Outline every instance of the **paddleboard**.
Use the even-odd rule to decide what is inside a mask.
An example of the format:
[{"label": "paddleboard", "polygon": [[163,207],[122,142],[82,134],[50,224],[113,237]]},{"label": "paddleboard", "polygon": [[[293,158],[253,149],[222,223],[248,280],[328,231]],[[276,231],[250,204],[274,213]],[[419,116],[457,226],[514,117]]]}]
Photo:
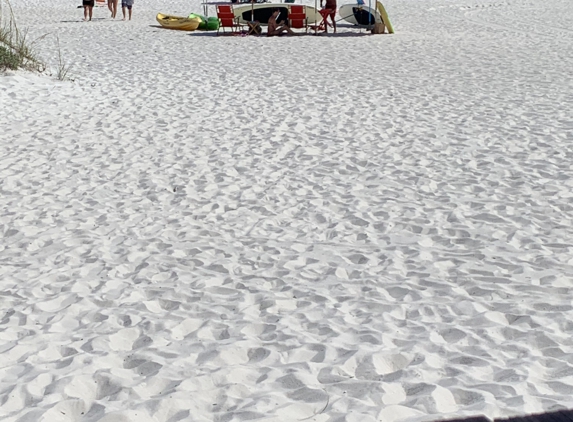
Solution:
[{"label": "paddleboard", "polygon": [[374,26],[377,23],[384,23],[389,33],[394,33],[394,30],[391,24],[385,9],[381,2],[377,1],[374,8],[369,7],[367,4],[345,4],[340,7],[339,14],[343,20],[357,26],[366,28]]},{"label": "paddleboard", "polygon": [[376,23],[383,23],[380,14],[376,9],[368,7],[367,5],[351,4],[344,4],[339,9],[339,14],[343,20],[359,27],[372,27]]},{"label": "paddleboard", "polygon": [[392,34],[394,33],[394,29],[389,18],[387,13],[384,7],[380,1],[377,1],[377,9],[380,14],[383,21],[389,33]]},{"label": "paddleboard", "polygon": [[[251,21],[258,21],[262,25],[266,26],[275,8],[278,8],[280,13],[277,18],[277,22],[288,19],[288,15],[289,11],[288,4],[282,3],[275,4],[271,3],[256,3],[252,5],[248,4],[233,7],[234,15],[239,19],[239,23],[244,24]],[[309,6],[305,6],[306,14],[309,24],[321,21],[321,17],[318,11],[313,7]]]}]

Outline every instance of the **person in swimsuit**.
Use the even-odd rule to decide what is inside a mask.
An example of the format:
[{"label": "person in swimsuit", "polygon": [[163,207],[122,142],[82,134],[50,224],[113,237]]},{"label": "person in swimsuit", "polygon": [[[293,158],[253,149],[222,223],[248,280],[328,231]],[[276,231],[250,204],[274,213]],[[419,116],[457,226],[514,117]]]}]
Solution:
[{"label": "person in swimsuit", "polygon": [[[331,19],[333,27],[334,33],[336,33],[336,24],[335,17],[337,8],[337,4],[336,0],[325,0],[324,10],[330,11],[329,15]],[[325,18],[325,32],[329,32],[327,31],[328,27],[328,24]],[[320,0],[320,5],[322,9],[323,6],[323,0]]]},{"label": "person in swimsuit", "polygon": [[131,20],[132,16],[132,8],[134,1],[135,0],[122,0],[122,9],[123,19],[125,22],[126,18],[126,9],[128,10],[129,20]]},{"label": "person in swimsuit", "polygon": [[285,32],[291,35],[296,35],[290,28],[286,22],[282,21],[278,24],[276,20],[281,11],[277,8],[274,8],[271,16],[268,21],[268,29],[267,36],[276,36],[281,34]]},{"label": "person in swimsuit", "polygon": [[84,21],[91,21],[92,19],[93,12],[93,8],[95,5],[95,0],[83,0],[82,3],[84,10]]},{"label": "person in swimsuit", "polygon": [[117,13],[118,5],[118,0],[108,0],[108,9],[110,10],[111,14],[111,18],[115,19]]}]

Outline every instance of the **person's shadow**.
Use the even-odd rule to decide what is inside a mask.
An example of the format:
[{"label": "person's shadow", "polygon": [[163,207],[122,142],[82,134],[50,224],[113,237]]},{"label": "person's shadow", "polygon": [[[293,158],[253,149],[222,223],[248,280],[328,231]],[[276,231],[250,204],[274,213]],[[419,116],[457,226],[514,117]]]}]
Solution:
[{"label": "person's shadow", "polygon": [[[59,21],[62,23],[76,23],[80,22],[82,23],[84,22],[81,18],[78,20],[67,20]],[[100,18],[92,18],[92,21],[95,21],[106,20],[106,18],[98,17]]]}]

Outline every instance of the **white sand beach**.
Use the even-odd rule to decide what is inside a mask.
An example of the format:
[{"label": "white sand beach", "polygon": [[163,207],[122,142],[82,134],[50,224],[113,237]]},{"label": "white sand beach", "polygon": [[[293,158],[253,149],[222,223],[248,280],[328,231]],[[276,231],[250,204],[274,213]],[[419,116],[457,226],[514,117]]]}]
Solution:
[{"label": "white sand beach", "polygon": [[[19,26],[27,31],[39,54],[50,66],[44,75],[15,70],[0,76],[0,420],[7,422],[135,422],[220,421],[419,422],[473,415],[501,417],[573,407],[573,11],[570,0],[385,0],[396,34],[374,35],[341,26],[337,35],[289,37],[218,37],[210,32],[180,32],[158,28],[156,12],[180,15],[203,12],[199,0],[135,0],[132,21],[112,20],[106,8],[94,8],[94,21],[83,23],[79,0],[11,0]],[[69,68],[69,80],[57,81],[58,51]]]}]

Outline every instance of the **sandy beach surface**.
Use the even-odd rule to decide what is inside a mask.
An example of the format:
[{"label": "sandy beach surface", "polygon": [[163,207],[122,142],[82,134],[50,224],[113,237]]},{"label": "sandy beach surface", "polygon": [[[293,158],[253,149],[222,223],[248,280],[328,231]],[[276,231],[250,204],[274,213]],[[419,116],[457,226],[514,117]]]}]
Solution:
[{"label": "sandy beach surface", "polygon": [[[573,11],[570,0],[389,0],[384,2],[397,33],[373,36],[342,26],[336,36],[266,37],[228,37],[160,29],[154,19],[157,12],[183,15],[202,11],[198,0],[135,0],[132,22],[110,19],[107,8],[95,7],[93,22],[83,22],[79,1],[11,0],[16,18],[49,68],[43,75],[20,71],[0,75],[0,420],[7,422],[129,422],[226,421],[414,422],[473,415],[500,417],[573,407]],[[69,80],[57,81],[58,53],[69,70]]]}]

